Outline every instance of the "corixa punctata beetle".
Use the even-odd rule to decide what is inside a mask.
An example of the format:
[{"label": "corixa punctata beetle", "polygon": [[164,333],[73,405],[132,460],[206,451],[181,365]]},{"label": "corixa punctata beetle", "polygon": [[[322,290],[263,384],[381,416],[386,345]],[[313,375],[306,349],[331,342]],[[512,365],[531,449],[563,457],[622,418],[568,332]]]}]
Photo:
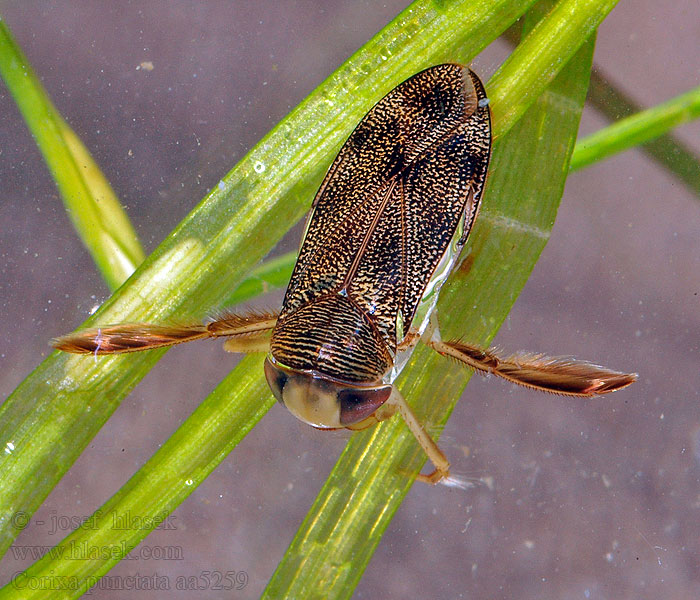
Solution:
[{"label": "corixa punctata beetle", "polygon": [[612,371],[584,361],[520,353],[504,359],[492,351],[456,341],[441,341],[434,311],[440,288],[457,261],[476,218],[485,183],[491,150],[490,112],[483,84],[469,68],[455,64],[444,64],[425,69],[399,85],[373,107],[350,135],[330,168],[314,200],[297,261],[279,314],[226,314],[202,324],[179,326],[143,324],[122,324],[81,331],[53,340],[53,345],[62,351],[100,355],[145,350],[210,337],[228,337],[223,348],[233,352],[267,352],[265,375],[275,397],[300,419],[321,429],[361,429],[399,412],[435,466],[434,472],[418,477],[427,482],[449,481],[449,463],[393,384],[419,340],[442,354],[450,356],[479,372],[495,374],[520,385],[560,394],[588,397],[620,390],[635,381],[636,375]]}]

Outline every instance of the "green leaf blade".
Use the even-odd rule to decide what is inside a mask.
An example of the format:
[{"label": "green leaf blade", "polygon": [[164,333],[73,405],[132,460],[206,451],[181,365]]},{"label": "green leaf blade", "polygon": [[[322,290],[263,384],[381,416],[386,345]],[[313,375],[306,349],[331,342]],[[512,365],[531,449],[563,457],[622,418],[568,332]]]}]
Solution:
[{"label": "green leaf blade", "polygon": [[[542,85],[538,79],[549,81],[577,51],[582,42],[594,34],[598,26],[617,3],[618,0],[563,0],[556,3],[543,20],[524,38],[519,47],[519,55],[528,57],[527,63],[519,60],[519,72],[512,68],[513,55],[507,59],[491,80],[489,88],[489,95],[494,105],[494,120],[501,123],[501,133],[505,133],[512,126],[539,95]],[[509,101],[505,103],[505,93]]]},{"label": "green leaf blade", "polygon": [[60,192],[67,212],[76,230],[111,290],[118,288],[134,271],[144,258],[144,253],[135,231],[114,192],[87,149],[62,117],[51,101],[25,56],[13,38],[6,23],[0,18],[0,75],[14,98]]}]

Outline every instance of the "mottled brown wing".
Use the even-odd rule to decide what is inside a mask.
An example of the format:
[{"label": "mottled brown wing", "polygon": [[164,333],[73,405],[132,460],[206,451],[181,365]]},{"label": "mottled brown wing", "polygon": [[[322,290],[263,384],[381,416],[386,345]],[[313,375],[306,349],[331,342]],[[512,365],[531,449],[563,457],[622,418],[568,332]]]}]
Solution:
[{"label": "mottled brown wing", "polygon": [[476,214],[490,155],[490,117],[483,86],[474,73],[461,65],[445,64],[422,71],[401,84],[375,105],[354,130],[331,167],[315,199],[298,259],[286,294],[280,319],[284,319],[302,307],[334,294],[345,295],[369,317],[392,351],[396,349],[396,320],[400,310],[406,332],[428,282],[452,238],[461,218],[465,216],[465,236]]}]

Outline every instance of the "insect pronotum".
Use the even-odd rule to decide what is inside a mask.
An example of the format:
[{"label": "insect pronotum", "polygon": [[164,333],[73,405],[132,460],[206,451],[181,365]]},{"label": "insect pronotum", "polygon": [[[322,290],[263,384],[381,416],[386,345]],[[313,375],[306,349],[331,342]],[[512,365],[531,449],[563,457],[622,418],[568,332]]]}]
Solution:
[{"label": "insect pronotum", "polygon": [[267,352],[264,371],[275,398],[298,417],[315,427],[361,429],[399,412],[435,466],[434,472],[418,477],[433,484],[449,476],[449,461],[421,425],[393,383],[419,340],[477,371],[495,374],[520,385],[560,394],[588,397],[621,389],[636,380],[636,375],[613,371],[582,361],[521,353],[504,359],[493,352],[461,342],[440,340],[434,311],[439,290],[458,258],[477,215],[486,178],[491,148],[490,110],[482,82],[469,68],[455,64],[444,64],[425,69],[399,85],[376,104],[359,123],[332,164],[314,200],[297,261],[279,314],[228,314],[205,323],[182,326],[122,324],[75,332],[51,341],[57,349],[77,353],[110,354],[150,349],[208,337],[228,337],[224,349],[234,352]]}]

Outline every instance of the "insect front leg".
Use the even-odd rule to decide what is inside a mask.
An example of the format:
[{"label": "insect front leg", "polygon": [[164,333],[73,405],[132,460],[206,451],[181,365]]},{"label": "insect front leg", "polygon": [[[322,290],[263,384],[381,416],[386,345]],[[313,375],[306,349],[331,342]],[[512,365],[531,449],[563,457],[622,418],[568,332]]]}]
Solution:
[{"label": "insect front leg", "polygon": [[393,404],[391,404],[387,401],[381,406],[370,416],[358,422],[346,426],[345,428],[354,431],[360,431],[366,429],[390,418],[396,414],[398,408]]},{"label": "insect front leg", "polygon": [[209,329],[215,336],[227,336],[228,338],[224,344],[224,350],[228,352],[243,353],[260,353],[269,351],[271,335],[276,323],[278,314],[264,313],[265,314],[244,315],[228,314],[208,324]]}]

